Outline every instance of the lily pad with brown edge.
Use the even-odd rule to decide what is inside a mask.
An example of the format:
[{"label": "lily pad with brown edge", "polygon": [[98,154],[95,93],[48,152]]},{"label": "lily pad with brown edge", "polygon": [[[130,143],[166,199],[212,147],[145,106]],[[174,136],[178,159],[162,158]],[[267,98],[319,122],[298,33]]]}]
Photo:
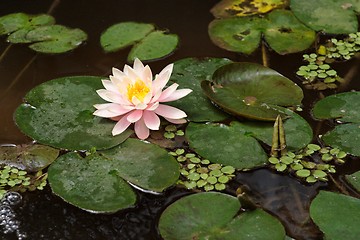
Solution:
[{"label": "lily pad with brown edge", "polygon": [[233,62],[224,58],[206,58],[202,59],[190,58],[187,58],[176,61],[174,64],[173,72],[169,82],[179,84],[179,88],[188,88],[193,90],[190,94],[183,98],[176,101],[170,102],[167,104],[181,109],[186,112],[188,120],[196,122],[217,121],[222,121],[229,117],[228,115],[214,106],[206,96],[201,88],[201,81],[206,80],[210,80],[212,75],[217,68]]},{"label": "lily pad with brown edge", "polygon": [[300,105],[303,98],[303,94],[302,89],[293,82],[276,71],[258,64],[244,62],[242,63],[232,63],[224,66],[216,70],[212,77],[212,81],[207,80],[203,81],[201,85],[204,92],[215,104],[227,112],[235,116],[239,116],[257,120],[270,121],[276,120],[276,116],[284,114],[275,107],[280,106],[291,106]]},{"label": "lily pad with brown edge", "polygon": [[266,40],[269,46],[279,54],[285,54],[299,52],[309,48],[315,40],[315,32],[297,20],[291,11],[278,9],[271,12],[264,17],[255,16],[251,17],[238,17],[213,20],[209,25],[208,29],[209,35],[214,44],[229,51],[251,54],[253,52],[257,49],[261,41],[262,34],[264,34]]},{"label": "lily pad with brown edge", "polygon": [[[313,137],[313,132],[311,127],[307,121],[299,115],[292,111],[288,109],[279,109],[283,114],[287,116],[283,124],[285,132],[286,142],[286,146],[288,150],[293,151],[299,150],[305,147],[312,141]],[[270,146],[272,145],[272,137],[274,129],[273,128],[274,123],[272,122],[244,121],[241,122],[235,121],[230,124],[248,136],[251,136],[265,143]]]},{"label": "lily pad with brown edge", "polygon": [[266,13],[274,9],[287,7],[285,6],[289,5],[287,0],[223,0],[218,3],[211,9],[211,13],[217,18],[240,17],[253,15],[262,14]]},{"label": "lily pad with brown edge", "polygon": [[48,146],[37,144],[27,144],[29,145],[5,146],[0,146],[0,165],[5,165],[18,168],[17,169],[25,170],[28,172],[36,172],[45,168],[51,164],[57,158],[59,154],[59,150]]},{"label": "lily pad with brown edge", "polygon": [[310,208],[310,215],[315,223],[324,234],[324,239],[343,239],[345,235],[347,240],[356,240],[359,238],[360,232],[359,224],[360,220],[360,199],[345,195],[337,193],[321,190],[312,202]]},{"label": "lily pad with brown edge", "polygon": [[55,19],[51,16],[46,14],[32,15],[27,14],[23,13],[13,13],[0,17],[0,35],[10,34],[7,39],[11,43],[28,43],[32,41],[28,39],[27,40],[26,36],[28,32],[41,26],[51,25],[55,23]]},{"label": "lily pad with brown edge", "polygon": [[24,98],[25,102],[18,107],[15,112],[15,122],[22,132],[40,143],[58,148],[74,150],[89,150],[93,148],[100,149],[105,149],[113,147],[121,143],[125,140],[132,134],[132,130],[127,130],[123,133],[116,136],[112,136],[111,132],[116,122],[111,120],[98,117],[93,115],[95,109],[92,105],[106,102],[97,95],[96,90],[104,88],[101,82],[102,77],[88,76],[74,76],[55,79],[41,84],[29,91]]},{"label": "lily pad with brown edge", "polygon": [[134,206],[137,197],[128,182],[142,189],[154,192],[160,192],[176,183],[179,176],[179,166],[176,160],[165,150],[153,144],[148,143],[135,139],[127,139],[124,143],[111,149],[102,151],[98,151],[83,158],[78,154],[72,152],[61,156],[49,167],[48,176],[50,185],[54,193],[62,198],[66,201],[78,207],[91,212],[105,212],[109,213],[118,211],[118,210]]},{"label": "lily pad with brown edge", "polygon": [[359,193],[360,191],[360,171],[357,171],[357,172],[347,175],[345,175],[345,177],[346,181],[352,185]]},{"label": "lily pad with brown edge", "polygon": [[316,31],[323,31],[330,34],[344,34],[353,33],[358,31],[358,19],[356,15],[360,12],[360,2],[357,0],[319,0],[315,1],[311,0],[290,0],[290,7],[292,11],[298,19],[311,28]]},{"label": "lily pad with brown edge", "polygon": [[285,238],[285,230],[279,220],[259,208],[252,211],[241,211],[241,205],[239,201],[236,197],[221,193],[213,192],[207,193],[198,193],[183,197],[170,205],[165,209],[160,218],[158,227],[161,235],[165,240],[181,240],[204,239],[222,239],[227,240],[248,239],[279,240]]},{"label": "lily pad with brown edge", "polygon": [[246,135],[233,124],[229,126],[222,124],[206,124],[190,123],[186,129],[185,136],[189,143],[190,148],[203,157],[214,163],[218,163],[232,166],[237,169],[250,169],[262,166],[264,166],[267,162],[268,157],[261,146],[255,138]]}]

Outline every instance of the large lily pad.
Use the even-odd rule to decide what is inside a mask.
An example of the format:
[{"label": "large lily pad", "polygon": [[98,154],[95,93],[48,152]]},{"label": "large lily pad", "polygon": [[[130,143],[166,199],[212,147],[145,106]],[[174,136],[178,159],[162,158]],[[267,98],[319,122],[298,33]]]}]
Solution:
[{"label": "large lily pad", "polygon": [[176,182],[179,176],[179,166],[175,159],[158,146],[135,139],[129,139],[121,145],[109,150],[101,151],[91,154],[85,158],[80,157],[77,153],[69,153],[62,156],[51,165],[48,172],[50,185],[54,193],[58,195],[70,203],[80,208],[91,211],[102,212],[114,212],[118,210],[132,206],[136,202],[136,197],[132,189],[124,180],[136,185],[141,188],[152,191],[161,192]]},{"label": "large lily pad", "polygon": [[319,226],[320,230],[324,233],[324,239],[344,239],[344,235],[349,240],[356,240],[359,238],[360,232],[359,224],[360,220],[360,200],[352,197],[336,193],[324,191],[320,191],[316,198],[312,202],[310,208],[310,214],[315,223]]},{"label": "large lily pad", "polygon": [[[287,109],[283,109],[284,114],[289,117],[284,120],[284,127],[286,139],[286,145],[287,149],[291,151],[295,151],[303,148],[312,141],[313,137],[313,132],[311,127],[306,120],[297,114]],[[271,146],[272,142],[273,127],[273,123],[250,121],[244,122],[233,122],[232,125],[247,135],[252,136],[261,141]]]},{"label": "large lily pad", "polygon": [[159,230],[162,237],[166,240],[219,239],[227,240],[248,239],[284,239],[285,235],[284,228],[278,220],[262,210],[258,209],[252,211],[240,212],[241,205],[236,197],[220,193],[210,192],[208,193],[199,193],[184,197],[167,207],[160,217],[159,224]]},{"label": "large lily pad", "polygon": [[100,38],[100,42],[103,49],[107,52],[113,52],[135,44],[135,43],[139,41],[155,29],[154,25],[150,24],[133,22],[122,22],[111,26],[105,30],[102,34]]},{"label": "large lily pad", "polygon": [[221,124],[204,124],[190,123],[186,129],[186,137],[189,142],[190,148],[197,152],[201,156],[208,159],[212,162],[216,163],[220,163],[224,165],[230,165],[238,169],[249,169],[265,165],[267,162],[267,155],[255,138],[245,135],[243,131],[237,127],[234,127],[235,124],[228,126]]},{"label": "large lily pad", "polygon": [[36,42],[28,46],[35,51],[43,53],[62,53],[70,51],[76,48],[82,44],[87,38],[87,34],[80,29],[73,29],[60,25],[53,25],[49,26],[45,26],[39,27],[27,33],[26,38],[31,42]]},{"label": "large lily pad", "polygon": [[0,164],[15,167],[19,169],[25,170],[29,172],[36,172],[46,167],[52,163],[58,156],[59,150],[51,147],[37,144],[33,144],[29,145],[7,146],[0,146]]},{"label": "large lily pad", "polygon": [[345,176],[345,177],[348,182],[359,192],[360,192],[360,171],[358,171],[352,174],[348,175]]},{"label": "large lily pad", "polygon": [[220,68],[214,73],[212,81],[206,80],[202,82],[202,87],[206,95],[218,106],[228,112],[236,116],[240,116],[260,120],[275,120],[276,116],[282,113],[277,110],[276,106],[291,106],[300,104],[303,97],[303,92],[295,83],[283,76],[274,70],[255,63],[231,63]]},{"label": "large lily pad", "polygon": [[357,32],[358,30],[358,20],[355,12],[360,12],[360,2],[357,0],[319,0],[315,1],[311,0],[291,0],[290,5],[291,9],[298,19],[316,31],[323,31],[327,33],[338,34],[343,34]]},{"label": "large lily pad", "polygon": [[230,51],[239,52],[247,54],[250,54],[257,49],[261,40],[261,35],[264,34],[266,40],[271,48],[280,54],[292,53],[302,51],[310,47],[315,39],[315,32],[299,22],[291,12],[287,10],[275,10],[264,17],[241,17],[218,19],[212,21],[209,26],[209,34],[212,41],[220,47]]},{"label": "large lily pad", "polygon": [[46,82],[34,88],[25,97],[25,102],[18,107],[15,113],[15,120],[20,130],[38,142],[44,144],[59,148],[75,150],[87,150],[94,147],[97,149],[106,149],[117,145],[124,141],[132,132],[129,130],[117,136],[112,136],[111,131],[115,123],[110,120],[91,115],[94,111],[93,105],[105,102],[97,95],[96,90],[103,88],[100,77],[82,76],[77,77],[65,77]]},{"label": "large lily pad", "polygon": [[183,110],[187,113],[187,119],[197,122],[208,121],[220,121],[225,119],[229,116],[214,106],[202,91],[200,83],[204,80],[209,80],[216,69],[233,61],[221,58],[208,58],[204,59],[186,58],[175,62],[173,72],[170,81],[178,83],[181,86],[178,88],[189,88],[194,91],[186,97],[173,102],[169,102],[169,105],[177,107]]},{"label": "large lily pad", "polygon": [[40,26],[51,25],[55,23],[55,19],[52,16],[44,14],[34,15],[30,15],[23,13],[13,13],[0,17],[0,35],[9,34],[8,41],[12,43],[25,43],[32,42],[26,38],[26,34],[30,31]]},{"label": "large lily pad", "polygon": [[135,60],[135,58],[138,58],[143,61],[157,59],[165,57],[172,53],[177,47],[179,40],[178,36],[175,34],[169,34],[165,32],[161,31],[154,31],[149,34],[134,46],[131,50],[128,56],[128,61],[131,62]]},{"label": "large lily pad", "polygon": [[263,14],[277,8],[282,8],[287,6],[287,0],[223,0],[218,3],[211,9],[211,13],[217,18],[237,17],[254,15],[259,14]]}]

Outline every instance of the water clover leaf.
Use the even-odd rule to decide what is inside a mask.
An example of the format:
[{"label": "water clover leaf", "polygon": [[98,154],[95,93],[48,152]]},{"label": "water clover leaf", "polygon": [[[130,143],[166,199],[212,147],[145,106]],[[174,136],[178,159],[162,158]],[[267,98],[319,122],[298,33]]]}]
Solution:
[{"label": "water clover leaf", "polygon": [[320,191],[319,193],[312,202],[310,208],[310,215],[313,220],[324,234],[324,239],[341,239],[346,235],[346,239],[353,240],[358,239],[360,232],[358,225],[360,221],[360,200],[355,198],[337,193],[330,192],[326,191]]},{"label": "water clover leaf", "polygon": [[266,13],[276,8],[284,8],[287,4],[287,0],[222,0],[211,9],[211,13],[217,18],[237,17],[254,15]]},{"label": "water clover leaf", "polygon": [[264,34],[266,40],[270,47],[278,53],[283,54],[298,52],[309,48],[315,39],[315,32],[307,27],[297,20],[295,16],[288,10],[275,10],[263,17],[240,17],[220,19],[213,20],[209,25],[208,29],[209,35],[214,44],[229,51],[238,52],[249,54],[256,50],[261,40],[261,35]]},{"label": "water clover leaf", "polygon": [[316,1],[310,0],[290,0],[290,8],[297,18],[311,28],[316,31],[323,31],[327,33],[336,34],[343,34],[357,32],[358,28],[358,22],[356,14],[360,11],[360,2],[355,0],[320,0]]},{"label": "water clover leaf", "polygon": [[76,48],[84,42],[87,38],[87,34],[80,29],[73,29],[60,25],[51,25],[49,26],[45,26],[39,27],[27,33],[26,38],[31,42],[35,42],[28,46],[35,51],[43,53],[62,53],[70,51]]},{"label": "water clover leaf", "polygon": [[[266,154],[260,145],[253,137],[247,136],[236,128],[232,126],[228,126],[220,124],[203,124],[191,123],[187,126],[185,135],[189,143],[191,149],[197,152],[198,154],[214,163],[218,163],[232,166],[238,169],[248,169],[261,166],[267,163],[267,156]],[[207,138],[207,142],[203,140]]]},{"label": "water clover leaf", "polygon": [[[239,200],[235,197],[221,193],[211,192],[188,195],[182,198],[173,203],[165,209],[160,218],[159,223],[159,230],[162,237],[166,240],[193,239],[225,239],[229,240],[242,239],[284,239],[285,235],[284,229],[280,222],[275,218],[261,209],[257,209],[253,211],[246,211],[239,214],[241,206]],[[218,184],[219,188],[223,184]]]},{"label": "water clover leaf", "polygon": [[138,58],[141,60],[150,60],[162,58],[167,56],[174,52],[178,45],[179,39],[177,35],[168,33],[164,31],[156,30],[154,25],[150,24],[133,22],[122,22],[111,26],[103,32],[100,38],[100,43],[105,52],[114,52],[129,46],[133,46],[131,49],[127,60],[131,62]]},{"label": "water clover leaf", "polygon": [[300,105],[303,97],[303,92],[296,84],[276,71],[258,64],[242,62],[244,63],[232,63],[221,67],[215,71],[211,81],[206,80],[202,82],[201,86],[207,96],[218,106],[228,112],[236,116],[240,116],[265,121],[275,120],[280,113],[276,108],[278,106],[289,106]]},{"label": "water clover leaf", "polygon": [[203,92],[200,85],[201,81],[206,79],[209,80],[216,69],[224,65],[231,63],[232,61],[222,58],[207,58],[203,59],[189,58],[185,58],[175,62],[173,72],[170,81],[177,83],[183,88],[189,88],[193,90],[193,92],[184,98],[169,103],[169,105],[180,108],[186,112],[188,116],[186,117],[191,121],[199,122],[212,121],[220,121],[226,119],[228,116],[213,105]]},{"label": "water clover leaf", "polygon": [[114,52],[134,44],[142,39],[152,31],[156,28],[151,24],[132,22],[122,22],[111,26],[105,30],[102,34],[100,38],[100,43],[105,52]]},{"label": "water clover leaf", "polygon": [[3,165],[3,164],[30,172],[36,172],[45,168],[53,162],[58,156],[59,150],[51,147],[38,144],[32,145],[5,146],[0,146],[0,164]]},{"label": "water clover leaf", "polygon": [[132,131],[128,130],[120,135],[112,136],[111,131],[115,123],[110,120],[93,116],[94,109],[93,104],[104,102],[97,94],[96,90],[102,88],[101,77],[87,76],[76,76],[55,79],[44,83],[34,88],[27,93],[25,97],[25,102],[18,107],[15,113],[15,120],[20,130],[38,142],[44,144],[59,148],[75,150],[89,150],[94,147],[97,149],[105,149],[113,147],[119,144],[129,137]]}]

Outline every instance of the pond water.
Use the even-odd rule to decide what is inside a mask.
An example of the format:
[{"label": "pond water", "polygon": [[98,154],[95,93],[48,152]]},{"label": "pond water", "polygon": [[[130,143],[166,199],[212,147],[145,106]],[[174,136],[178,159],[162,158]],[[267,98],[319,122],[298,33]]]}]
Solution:
[{"label": "pond water", "polygon": [[[58,77],[80,75],[108,76],[113,66],[120,68],[125,64],[129,48],[115,53],[104,53],[99,44],[99,36],[106,28],[115,23],[126,21],[153,23],[162,29],[168,29],[180,37],[180,48],[169,57],[150,63],[154,73],[158,72],[167,64],[186,57],[224,57],[236,61],[246,61],[262,63],[261,52],[257,51],[251,56],[240,55],[223,50],[214,45],[208,37],[207,27],[213,17],[208,10],[219,1],[213,0],[204,1],[182,0],[121,0],[91,1],[79,0],[75,1],[63,0],[1,0],[0,5],[0,16],[17,12],[23,12],[32,14],[49,13],[54,16],[58,24],[81,29],[89,34],[86,44],[69,53],[56,55],[37,54],[23,45],[8,45],[4,36],[0,38],[0,55],[4,52],[0,64],[0,107],[1,111],[0,124],[0,144],[24,144],[32,141],[19,131],[13,120],[13,113],[26,93],[38,84]],[[19,231],[27,235],[28,239],[101,239],[152,240],[161,239],[156,227],[161,211],[169,204],[178,198],[191,192],[181,189],[171,189],[161,196],[138,192],[138,202],[137,207],[109,215],[88,213],[68,204],[52,194],[48,186],[45,190],[22,194],[23,201],[14,208],[16,219],[20,221]],[[298,239],[322,239],[322,234],[312,222],[308,213],[310,202],[320,188],[337,190],[336,185],[321,183],[306,186],[293,178],[264,169],[260,169],[239,174],[226,191],[233,194],[240,185],[247,186],[249,199],[280,219],[285,226],[289,236]],[[269,66],[301,85],[301,81],[296,77],[295,72],[302,63],[301,53],[281,56],[269,51]],[[322,134],[332,127],[331,123],[321,124],[310,117],[309,110],[315,100],[322,96],[316,91],[305,90],[304,111],[300,114],[312,124],[315,134]],[[343,91],[360,90],[360,85],[353,82],[360,78],[359,61],[355,59],[335,66],[341,76],[345,76],[351,68],[355,75],[348,77],[353,80]],[[334,179],[352,195],[359,196],[347,186],[338,175],[355,172],[360,169],[360,164],[353,159],[339,169]],[[17,239],[15,235],[2,233],[0,228],[0,239]],[[325,95],[334,93],[332,91],[324,91]]]}]

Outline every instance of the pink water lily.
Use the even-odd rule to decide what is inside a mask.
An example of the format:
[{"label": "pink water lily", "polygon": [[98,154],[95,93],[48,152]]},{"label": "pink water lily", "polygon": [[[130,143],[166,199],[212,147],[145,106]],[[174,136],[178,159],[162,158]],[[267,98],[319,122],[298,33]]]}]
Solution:
[{"label": "pink water lily", "polygon": [[185,123],[186,112],[171,106],[160,104],[162,102],[168,102],[177,100],[189,94],[193,90],[189,89],[183,89],[177,90],[179,85],[175,83],[163,90],[170,78],[173,68],[173,63],[166,66],[160,73],[156,75],[154,81],[150,67],[147,64],[145,67],[139,59],[135,59],[133,68],[125,64],[123,71],[113,68],[110,76],[110,80],[101,80],[105,89],[97,90],[98,95],[110,103],[98,104],[93,105],[97,109],[93,114],[97,116],[111,119],[117,121],[112,131],[113,136],[123,133],[132,123],[135,123],[134,128],[137,138],[144,139],[148,138],[150,130],[159,130],[160,124],[160,115],[168,121],[176,124]]}]

